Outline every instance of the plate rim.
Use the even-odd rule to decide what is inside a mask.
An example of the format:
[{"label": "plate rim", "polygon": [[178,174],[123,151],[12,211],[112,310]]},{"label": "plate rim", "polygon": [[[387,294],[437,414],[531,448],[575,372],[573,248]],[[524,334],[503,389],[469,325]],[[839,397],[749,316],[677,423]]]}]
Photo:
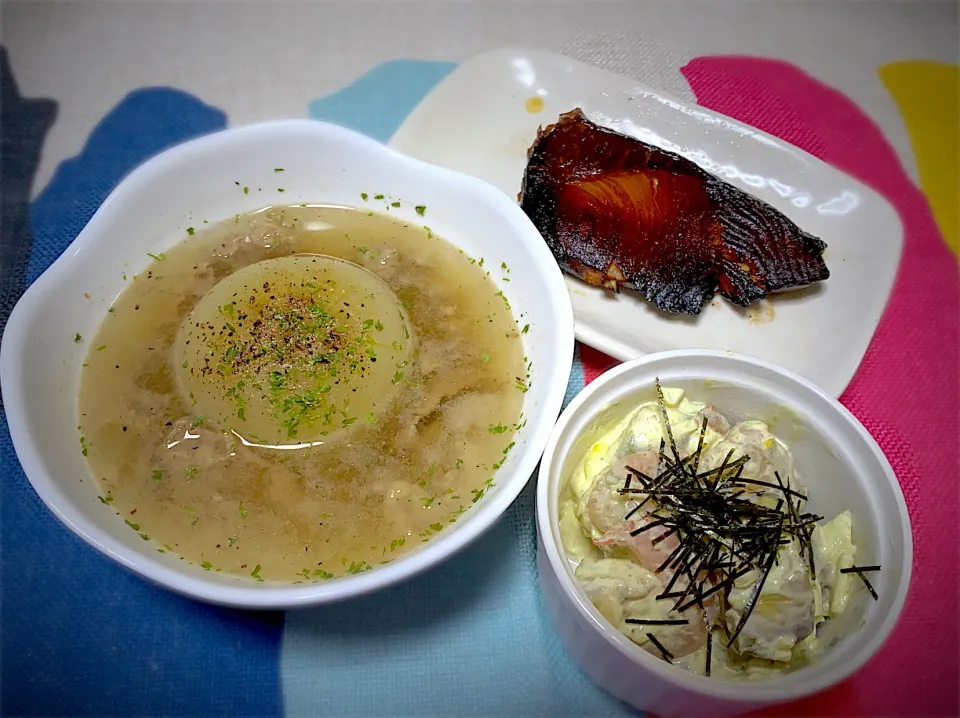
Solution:
[{"label": "plate rim", "polygon": [[[883,293],[883,299],[863,317],[871,327],[862,350],[846,371],[829,371],[820,379],[804,376],[835,398],[840,398],[859,371],[892,298],[901,265],[906,237],[903,222],[897,209],[885,196],[856,177],[777,136],[727,115],[655,88],[641,81],[551,50],[510,46],[492,49],[472,56],[460,63],[422,97],[391,136],[387,144],[397,151],[408,153],[406,135],[427,116],[431,104],[452,85],[456,86],[460,81],[459,77],[474,67],[499,62],[505,64],[518,57],[530,58],[539,63],[550,63],[568,74],[583,71],[605,76],[614,82],[631,84],[637,92],[667,102],[680,112],[685,108],[695,108],[698,113],[720,120],[729,130],[738,132],[750,140],[764,144],[776,151],[787,152],[816,171],[841,179],[865,198],[867,204],[881,207],[889,214],[890,230],[887,239],[890,245],[886,253],[896,255],[890,263],[889,282]],[[646,350],[630,347],[591,322],[585,321],[577,310],[577,294],[567,282],[574,310],[574,332],[577,340],[622,362],[677,348],[667,347]],[[750,350],[736,349],[737,353],[750,355]],[[686,157],[698,165],[703,166],[693,157]],[[679,348],[693,349],[704,347],[688,346]],[[507,193],[515,202],[517,197]],[[592,289],[584,284],[584,290]]]}]

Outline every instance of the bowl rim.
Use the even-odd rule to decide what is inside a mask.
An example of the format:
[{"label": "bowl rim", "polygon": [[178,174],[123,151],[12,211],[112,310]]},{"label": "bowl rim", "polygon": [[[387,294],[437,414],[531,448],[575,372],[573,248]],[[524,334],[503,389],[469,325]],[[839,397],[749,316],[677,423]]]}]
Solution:
[{"label": "bowl rim", "polygon": [[[728,351],[700,349],[682,349],[653,353],[612,367],[586,386],[561,414],[545,450],[538,474],[536,497],[537,538],[563,596],[561,600],[612,649],[619,654],[630,668],[652,673],[659,679],[677,689],[708,699],[719,699],[754,707],[799,699],[822,691],[845,680],[858,671],[880,650],[899,621],[911,581],[913,560],[913,543],[909,514],[899,481],[880,447],[855,416],[843,405],[807,379],[776,364],[748,355]],[[558,455],[558,446],[568,426],[582,414],[582,408],[599,389],[622,376],[638,372],[650,364],[665,361],[681,361],[692,357],[709,357],[743,367],[750,366],[777,374],[829,404],[836,412],[838,417],[854,429],[865,446],[884,468],[883,476],[892,488],[901,529],[904,537],[901,575],[890,610],[877,624],[864,651],[832,673],[815,674],[805,681],[789,680],[792,675],[806,678],[801,669],[765,680],[749,681],[727,681],[705,677],[664,662],[641,648],[623,635],[600,614],[570,575],[564,549],[555,539],[552,529],[559,519],[551,516],[550,505],[554,467],[565,458]],[[627,393],[639,389],[639,385],[623,391]]]},{"label": "bowl rim", "polygon": [[[62,524],[94,549],[152,583],[208,604],[260,610],[286,609],[333,603],[364,595],[406,580],[438,565],[476,540],[503,515],[532,477],[561,406],[573,359],[574,339],[572,306],[563,276],[531,221],[510,198],[483,180],[410,157],[356,131],[332,123],[308,119],[284,119],[235,126],[193,138],[163,150],[142,162],[122,178],[59,257],[28,286],[10,313],[0,345],[0,371],[8,428],[19,463],[35,493]],[[432,542],[374,570],[315,584],[269,582],[247,586],[240,576],[237,585],[208,580],[201,570],[164,563],[126,546],[103,529],[101,521],[89,520],[78,512],[45,467],[24,417],[28,400],[19,381],[28,361],[19,346],[34,318],[59,280],[74,270],[76,256],[98,238],[128,194],[142,192],[159,173],[182,171],[200,151],[229,151],[235,143],[280,137],[299,132],[316,133],[323,142],[352,143],[371,162],[397,162],[404,172],[423,179],[427,191],[441,183],[458,185],[460,192],[475,197],[487,211],[501,214],[516,231],[516,240],[526,243],[536,259],[534,271],[540,272],[549,291],[549,311],[555,318],[556,327],[549,333],[553,349],[550,362],[540,381],[549,385],[537,412],[543,419],[535,422],[514,470],[496,480],[497,489],[471,510],[471,515]]]}]

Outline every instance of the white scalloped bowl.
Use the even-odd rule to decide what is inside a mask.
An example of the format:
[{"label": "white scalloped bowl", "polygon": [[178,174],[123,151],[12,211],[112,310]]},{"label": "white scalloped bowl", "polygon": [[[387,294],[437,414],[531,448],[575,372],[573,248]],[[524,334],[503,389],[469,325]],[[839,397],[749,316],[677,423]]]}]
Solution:
[{"label": "white scalloped bowl", "polygon": [[[588,385],[564,411],[545,450],[538,477],[537,502],[538,568],[545,607],[565,649],[595,682],[634,707],[663,716],[715,718],[800,698],[824,690],[853,674],[879,650],[896,623],[906,598],[912,570],[912,537],[905,501],[894,472],[873,438],[845,407],[799,375],[758,359],[721,351],[688,350],[657,353],[616,366]],[[846,509],[852,512],[858,565],[881,564],[882,571],[869,577],[880,598],[875,603],[862,585],[856,584],[854,597],[844,613],[824,625],[829,629],[821,636],[829,647],[809,666],[770,679],[734,682],[700,676],[670,665],[633,643],[601,616],[577,582],[574,573],[576,562],[568,558],[562,545],[558,521],[560,492],[571,470],[602,429],[617,420],[638,403],[655,399],[654,383],[658,376],[662,385],[683,387],[690,398],[711,403],[731,421],[758,419],[769,422],[772,432],[788,444],[795,459],[797,472],[810,494],[810,510],[829,519]]]},{"label": "white scalloped bowl", "polygon": [[[474,540],[507,509],[533,473],[561,407],[571,365],[574,339],[571,304],[561,273],[534,226],[514,202],[483,181],[406,157],[358,133],[327,123],[294,119],[230,129],[176,146],[145,162],[118,185],[69,248],[25,293],[9,318],[0,352],[0,375],[11,436],[21,465],[37,493],[59,520],[91,546],[147,579],[176,592],[207,602],[251,608],[285,608],[337,601],[373,591],[426,570]],[[361,574],[310,585],[273,582],[257,583],[249,579],[203,571],[141,540],[110,508],[97,500],[98,488],[78,447],[77,394],[85,347],[72,341],[76,332],[92,337],[124,285],[123,274],[139,272],[149,261],[147,252],[158,254],[178,242],[189,227],[207,218],[210,223],[272,204],[322,203],[355,207],[370,188],[403,202],[391,215],[423,223],[413,206],[427,204],[431,229],[469,254],[512,266],[517,281],[502,286],[519,321],[531,326],[523,341],[533,372],[523,409],[528,420],[517,436],[517,445],[495,477],[495,486],[463,518],[428,544],[392,563]],[[283,167],[282,194],[278,188],[276,167]]]}]

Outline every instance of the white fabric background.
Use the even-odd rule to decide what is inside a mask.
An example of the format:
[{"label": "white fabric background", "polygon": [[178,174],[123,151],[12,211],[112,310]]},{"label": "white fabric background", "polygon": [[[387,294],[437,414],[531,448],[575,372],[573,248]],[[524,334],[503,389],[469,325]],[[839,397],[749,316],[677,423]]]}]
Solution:
[{"label": "white fabric background", "polygon": [[789,60],[850,96],[880,124],[914,174],[908,140],[894,105],[877,78],[876,67],[884,62],[916,58],[957,62],[958,5],[950,0],[907,0],[880,2],[869,0],[472,0],[263,0],[256,2],[225,0],[13,0],[0,4],[0,37],[9,50],[15,74],[25,95],[54,97],[60,104],[60,115],[48,139],[34,192],[41,190],[59,161],[76,153],[93,125],[132,88],[163,84],[183,89],[226,111],[233,125],[275,117],[303,117],[309,100],[340,88],[382,61],[400,58],[458,61],[493,47],[522,46],[557,50],[686,96],[675,71],[690,57],[707,54],[755,54]]}]

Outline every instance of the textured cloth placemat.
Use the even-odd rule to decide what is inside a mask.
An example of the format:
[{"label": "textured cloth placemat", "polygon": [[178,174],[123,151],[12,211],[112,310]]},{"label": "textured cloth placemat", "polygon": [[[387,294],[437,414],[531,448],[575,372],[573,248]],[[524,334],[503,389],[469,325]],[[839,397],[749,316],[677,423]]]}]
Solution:
[{"label": "textured cloth placemat", "polygon": [[[560,649],[541,608],[534,561],[533,483],[486,536],[439,568],[408,583],[348,604],[286,614],[251,614],[199,605],[145,584],[76,540],[39,502],[18,466],[4,418],[0,427],[0,555],[2,615],[3,712],[13,715],[252,715],[609,716],[631,712],[589,682]],[[893,298],[864,362],[843,400],[876,436],[892,462],[907,496],[915,531],[916,575],[902,622],[881,655],[853,680],[824,695],[784,709],[798,715],[948,715],[956,713],[957,634],[956,611],[957,351],[957,314],[930,307],[957,307],[957,263],[940,238],[924,197],[906,175],[878,128],[850,100],[786,64],[753,58],[701,58],[669,77],[663,68],[677,61],[671,50],[650,50],[665,88],[791,141],[876,188],[898,209],[907,232],[904,256]],[[60,166],[49,186],[27,207],[30,181],[54,105],[20,98],[3,62],[3,298],[14,297],[66,248],[113,186],[138,163],[173,143],[227,126],[226,114],[187,94],[165,88],[146,88],[128,95],[94,130],[80,154]],[[454,67],[448,63],[400,62],[382,66],[344,92],[309,107],[311,116],[333,119],[386,139],[425,92]],[[597,39],[584,36],[571,43],[569,52],[605,65],[626,72],[640,72],[635,53],[617,54]],[[612,362],[586,347],[579,350],[570,380],[568,399]],[[10,217],[19,218],[19,230],[7,232]]]}]

